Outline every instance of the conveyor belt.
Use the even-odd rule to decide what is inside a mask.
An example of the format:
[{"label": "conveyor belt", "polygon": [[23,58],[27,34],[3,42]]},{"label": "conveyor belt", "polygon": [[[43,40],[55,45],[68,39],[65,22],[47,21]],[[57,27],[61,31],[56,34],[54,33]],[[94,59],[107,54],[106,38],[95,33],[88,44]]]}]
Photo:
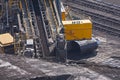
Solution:
[{"label": "conveyor belt", "polygon": [[25,3],[26,3],[25,0],[21,0],[22,6],[23,19],[24,26],[26,31],[26,37],[28,38],[32,38],[32,34],[33,36],[31,26],[30,24],[29,17],[27,13],[27,7]]},{"label": "conveyor belt", "polygon": [[28,11],[30,22],[31,27],[34,34],[33,33],[34,45],[35,49],[35,53],[34,57],[38,57],[38,58],[42,56],[42,47],[40,38],[39,34],[40,34],[38,27],[36,18],[34,10],[33,4],[31,0],[30,1],[26,0],[26,3],[28,7]]},{"label": "conveyor belt", "polygon": [[42,0],[41,1],[37,0],[32,0],[34,9],[35,10],[35,14],[37,22],[38,27],[40,34],[39,33],[40,37],[42,48],[43,57],[45,57],[49,55],[50,54],[49,49],[47,38],[47,36],[45,30],[45,24],[43,20],[44,20],[45,16],[44,17],[45,9],[45,8],[43,4]]},{"label": "conveyor belt", "polygon": [[[33,1],[25,0],[21,0],[22,5],[23,19],[24,24],[26,31],[27,39],[33,39],[34,41],[35,56],[33,53],[33,56],[39,57],[43,57],[45,58],[51,55],[52,52],[54,51],[55,47],[58,47],[57,44],[58,46],[57,42],[62,43],[60,38],[59,42],[57,38],[58,34],[57,29],[58,24],[58,20],[56,16],[55,17],[56,13],[54,9],[54,6],[52,2],[52,0],[46,1],[48,0],[31,0]],[[64,49],[64,45],[62,45],[62,48],[58,48],[58,50],[60,49]],[[29,54],[28,52],[27,54]]]},{"label": "conveyor belt", "polygon": [[52,6],[53,5],[49,3],[51,3],[50,0],[48,1],[44,0],[44,1],[46,8],[47,20],[48,18],[50,28],[51,30],[52,36],[54,39],[55,41],[56,35],[56,27],[57,23],[55,22],[55,18],[52,8],[53,10]]}]

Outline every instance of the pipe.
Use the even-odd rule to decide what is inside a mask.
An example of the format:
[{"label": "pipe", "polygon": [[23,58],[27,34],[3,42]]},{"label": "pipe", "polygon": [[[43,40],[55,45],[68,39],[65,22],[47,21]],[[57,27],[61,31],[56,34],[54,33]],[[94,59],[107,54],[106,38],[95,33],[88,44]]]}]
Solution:
[{"label": "pipe", "polygon": [[70,51],[77,51],[81,54],[88,53],[90,53],[96,50],[97,49],[99,44],[98,45],[98,40],[92,39],[90,40],[76,41],[69,41],[67,44],[67,50]]}]

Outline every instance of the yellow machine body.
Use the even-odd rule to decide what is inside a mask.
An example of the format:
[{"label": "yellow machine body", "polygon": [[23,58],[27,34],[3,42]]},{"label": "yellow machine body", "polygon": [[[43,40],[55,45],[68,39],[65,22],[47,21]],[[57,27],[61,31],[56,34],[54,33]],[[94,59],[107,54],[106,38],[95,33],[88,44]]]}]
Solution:
[{"label": "yellow machine body", "polygon": [[65,34],[64,32],[65,36],[65,39],[69,41],[72,40],[88,40],[92,38],[92,22],[89,20],[72,20],[70,21],[62,21],[62,22],[64,26],[64,30]]},{"label": "yellow machine body", "polygon": [[0,45],[3,46],[9,45],[13,44],[14,40],[11,34],[7,33],[3,34],[1,34],[0,37]]},{"label": "yellow machine body", "polygon": [[65,21],[66,19],[66,11],[62,3],[61,4],[61,15],[62,21]]},{"label": "yellow machine body", "polygon": [[8,33],[4,33],[6,34],[0,34],[0,53],[7,53],[11,52],[14,53],[14,39],[12,35]]},{"label": "yellow machine body", "polygon": [[62,21],[65,21],[66,20],[66,16],[65,12],[63,12],[61,13],[62,17]]}]

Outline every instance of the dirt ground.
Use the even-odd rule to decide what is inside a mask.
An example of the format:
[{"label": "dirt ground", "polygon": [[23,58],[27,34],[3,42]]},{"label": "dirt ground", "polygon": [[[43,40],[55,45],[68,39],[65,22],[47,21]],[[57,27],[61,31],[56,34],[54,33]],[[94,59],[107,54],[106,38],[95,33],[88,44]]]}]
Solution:
[{"label": "dirt ground", "polygon": [[[89,56],[88,58],[83,58],[83,60],[85,60],[90,63],[83,64],[83,63],[79,65],[75,64],[71,65],[57,63],[53,62],[49,62],[45,60],[34,59],[26,58],[22,56],[13,55],[1,54],[0,55],[0,79],[3,80],[46,80],[68,80],[66,79],[75,80],[119,80],[120,78],[120,52],[119,47],[120,49],[120,44],[119,42],[120,38],[110,35],[106,34],[106,33],[94,30],[93,32],[95,37],[99,39],[101,43],[100,44],[97,54],[93,56]],[[92,63],[94,64],[91,64]],[[99,65],[96,65],[97,64]]]},{"label": "dirt ground", "polygon": [[[102,32],[97,30],[93,30],[93,36],[99,40],[100,42],[100,44],[97,50],[96,54],[92,55],[93,56],[87,55],[86,57],[82,57],[82,60],[85,61],[78,64],[70,64],[72,65],[67,64],[63,64],[54,62],[50,62],[42,59],[34,59],[28,58],[21,56],[4,54],[0,54],[0,80],[120,80],[120,38],[117,37],[112,35],[109,35],[109,33]],[[103,0],[106,1],[115,2],[119,0]],[[118,4],[120,4],[119,2]]]},{"label": "dirt ground", "polygon": [[[111,79],[105,76],[94,71],[87,68],[81,66],[77,67],[65,65],[51,62],[47,62],[47,61],[35,59],[30,59],[22,57],[11,55],[1,55],[0,53],[0,79],[3,80],[31,80],[29,79],[33,80],[67,80],[69,77],[70,79],[71,80],[90,80],[88,79],[93,80],[111,80]],[[62,79],[58,79],[59,78],[55,79],[47,79],[48,75],[50,77],[54,76],[60,76],[64,78]],[[63,76],[69,76],[66,79]],[[45,79],[43,78],[44,76],[45,78]]]},{"label": "dirt ground", "polygon": [[[93,32],[96,38],[100,40],[100,44],[98,49],[98,53],[97,53],[96,57],[87,59],[90,61],[96,61],[94,62],[98,63],[106,61],[106,59],[114,57],[120,57],[120,38],[117,37],[112,35],[109,35],[109,33],[101,32],[97,30],[94,30]],[[93,60],[96,58],[97,56],[97,60]]]}]

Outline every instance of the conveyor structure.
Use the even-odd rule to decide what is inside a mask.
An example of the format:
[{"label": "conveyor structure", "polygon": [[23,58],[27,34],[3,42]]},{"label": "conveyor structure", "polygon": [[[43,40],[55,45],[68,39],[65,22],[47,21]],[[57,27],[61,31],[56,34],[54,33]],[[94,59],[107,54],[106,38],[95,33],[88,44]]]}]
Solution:
[{"label": "conveyor structure", "polygon": [[[20,47],[24,47],[19,52],[24,55],[28,57],[35,57],[39,58],[44,57],[42,58],[47,58],[51,56],[55,56],[56,54],[56,58],[63,61],[66,61],[67,57],[69,51],[77,49],[81,50],[80,51],[80,53],[84,52],[86,53],[89,49],[89,51],[93,51],[96,50],[98,45],[96,40],[92,38],[92,22],[89,20],[67,20],[66,16],[66,10],[62,4],[60,0],[19,0],[19,7],[17,15],[18,24],[19,28],[19,35]],[[13,38],[16,40],[16,37]],[[11,1],[13,0],[8,0]],[[18,37],[17,38],[18,40]]]}]

